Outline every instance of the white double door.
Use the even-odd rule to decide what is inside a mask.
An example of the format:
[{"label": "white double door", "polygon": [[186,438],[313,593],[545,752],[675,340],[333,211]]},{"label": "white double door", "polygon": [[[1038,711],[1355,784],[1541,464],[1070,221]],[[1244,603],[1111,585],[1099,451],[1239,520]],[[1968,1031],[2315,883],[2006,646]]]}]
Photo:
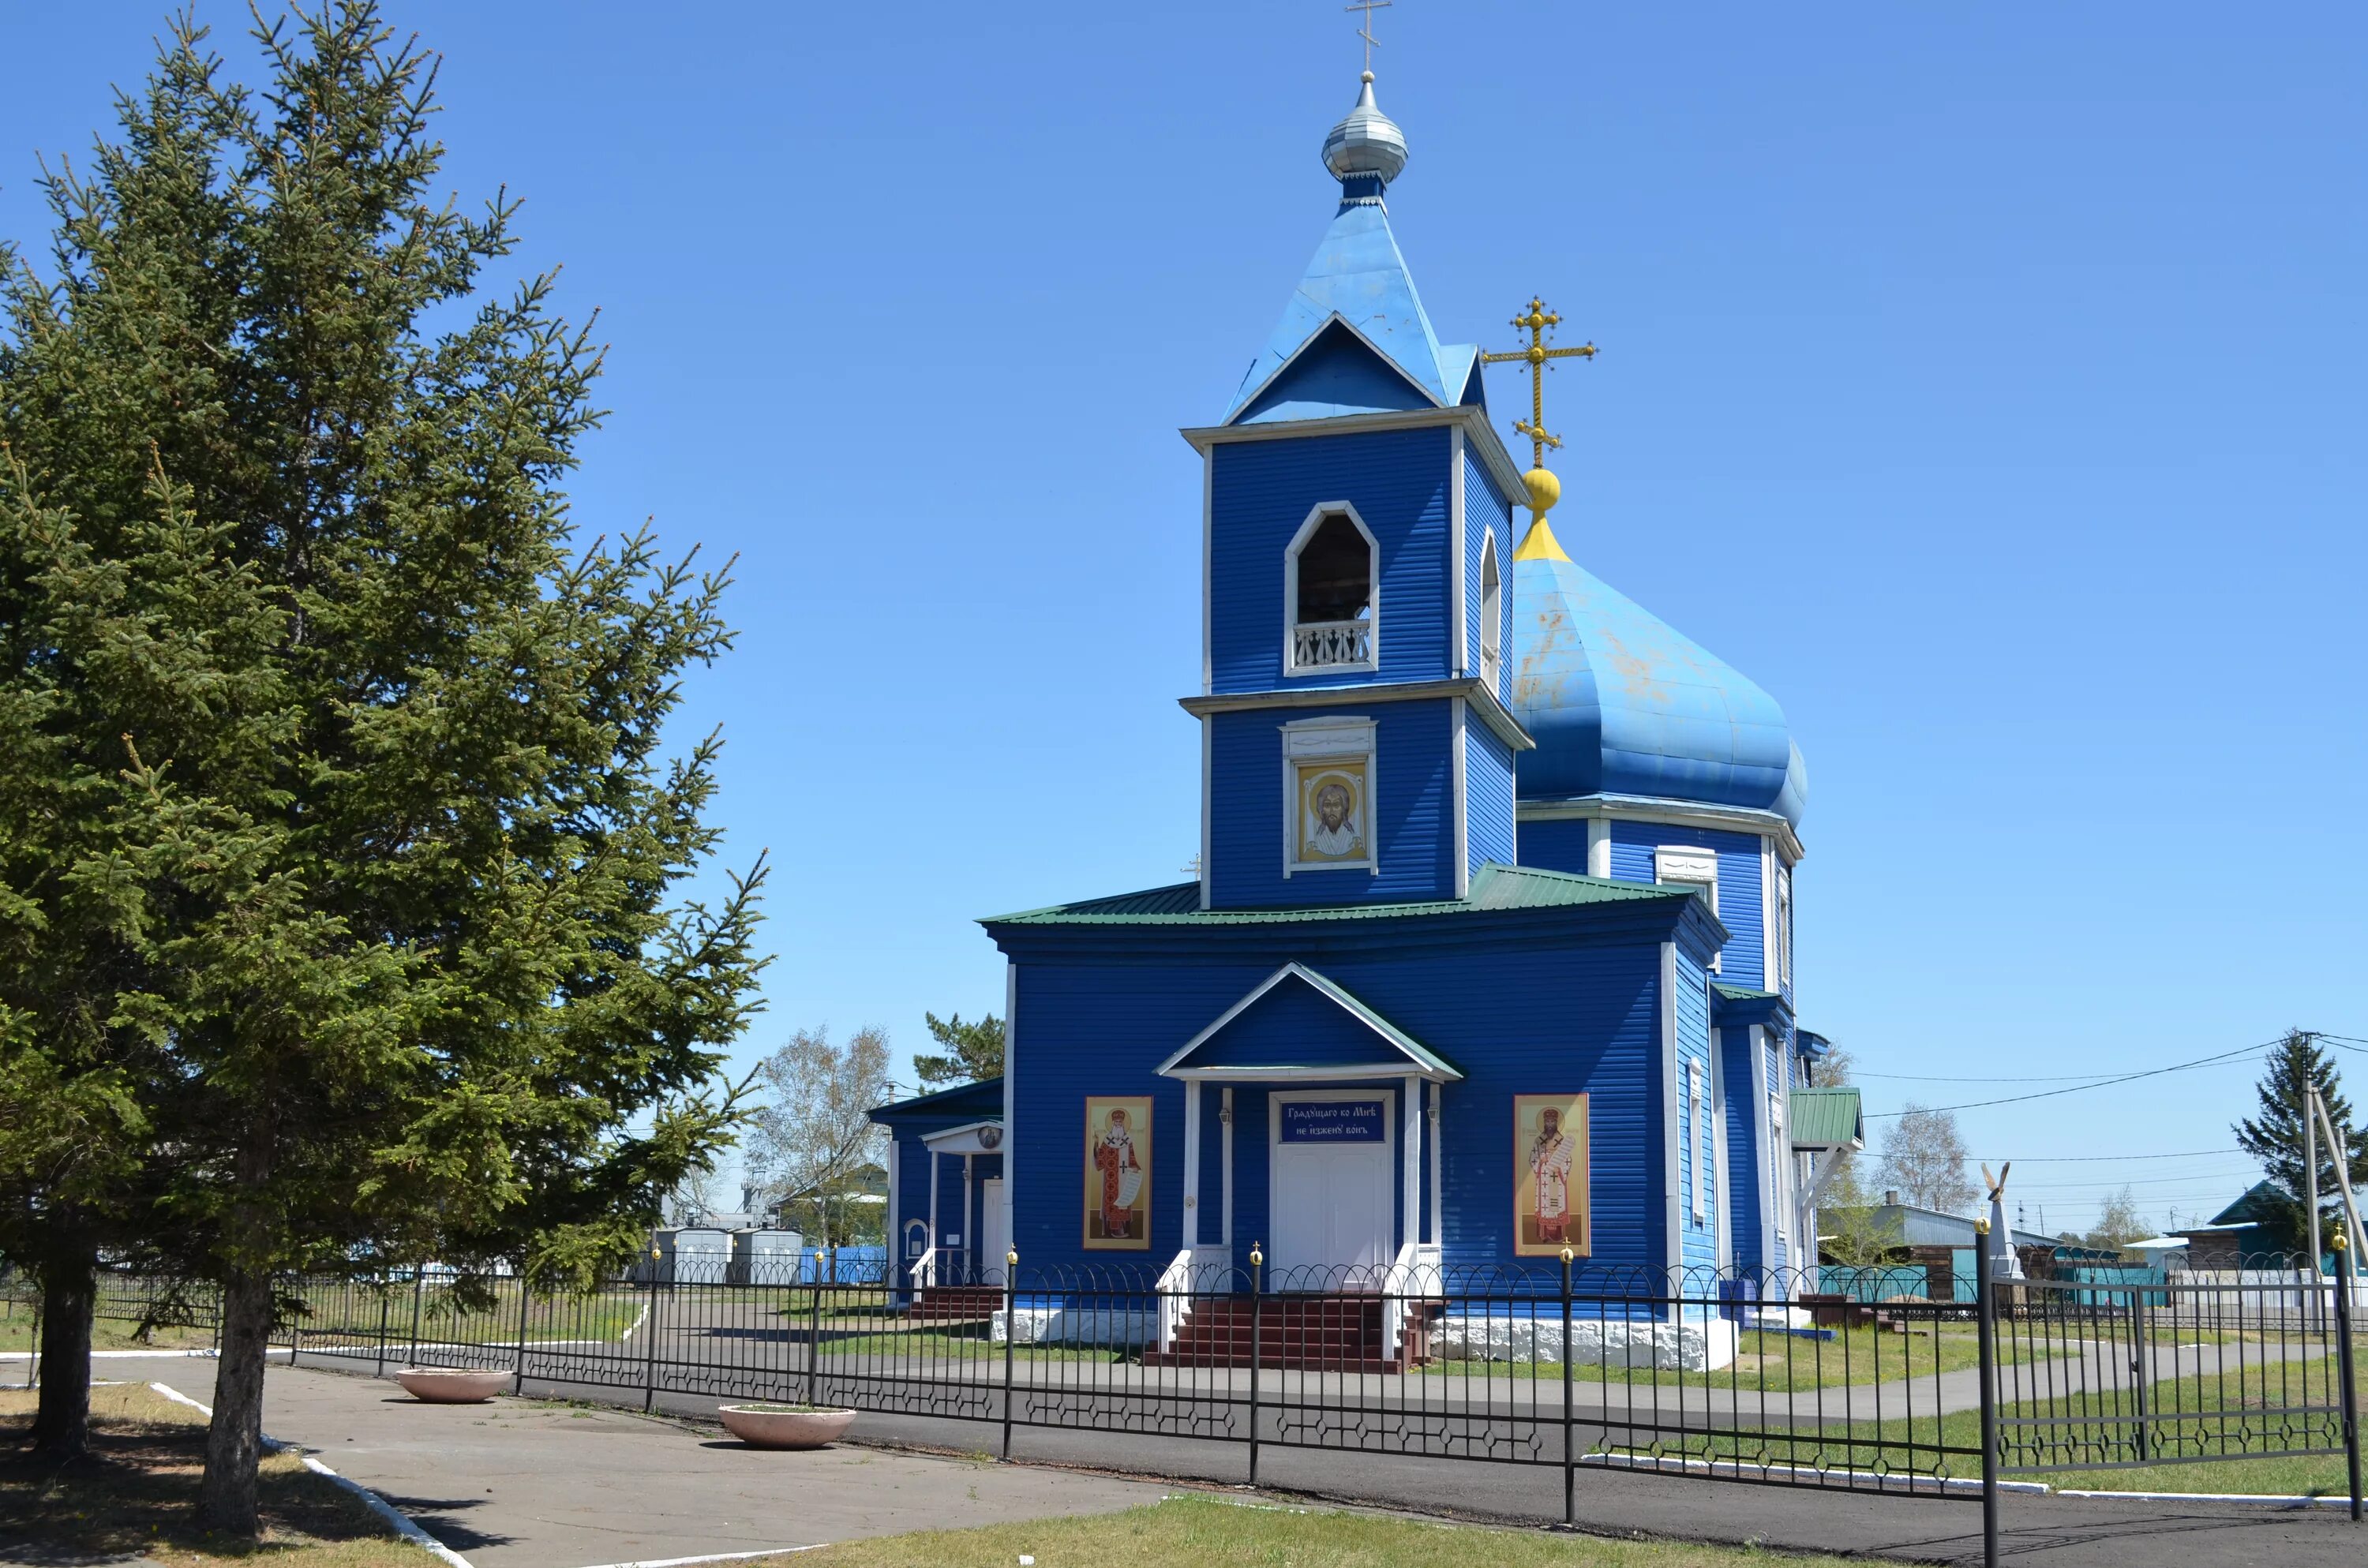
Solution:
[{"label": "white double door", "polygon": [[[1383,1136],[1368,1142],[1292,1142],[1284,1134],[1279,1103],[1269,1131],[1269,1204],[1271,1238],[1267,1278],[1271,1289],[1373,1289],[1395,1256],[1395,1129],[1384,1128]],[[1325,1280],[1290,1277],[1292,1269],[1333,1270]],[[1331,1096],[1276,1095],[1275,1101],[1315,1100]],[[1384,1096],[1370,1092],[1356,1098],[1388,1102]]]}]

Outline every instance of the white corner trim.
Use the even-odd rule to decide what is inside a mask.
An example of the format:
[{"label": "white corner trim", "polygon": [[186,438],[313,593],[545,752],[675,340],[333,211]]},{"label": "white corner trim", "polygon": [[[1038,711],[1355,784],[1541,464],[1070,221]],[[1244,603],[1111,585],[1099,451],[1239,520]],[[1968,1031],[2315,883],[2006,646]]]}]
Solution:
[{"label": "white corner trim", "polygon": [[1202,578],[1201,633],[1202,648],[1202,689],[1204,693],[1213,690],[1213,611],[1212,597],[1213,577],[1213,474],[1215,460],[1213,449],[1203,453],[1203,479],[1201,490],[1202,550],[1201,554]]},{"label": "white corner trim", "polygon": [[[1666,1264],[1672,1272],[1683,1267],[1682,1195],[1679,1189],[1679,1092],[1676,1013],[1677,950],[1673,940],[1660,943],[1660,1004],[1658,1010],[1661,1039],[1661,1082],[1665,1210]],[[1671,1310],[1673,1323],[1681,1309],[1673,1304]]]},{"label": "white corner trim", "polygon": [[[1281,671],[1285,678],[1345,672],[1372,672],[1379,669],[1383,630],[1380,597],[1380,551],[1376,536],[1350,500],[1324,501],[1313,506],[1285,549]],[[1337,516],[1345,517],[1365,540],[1368,557],[1368,601],[1370,657],[1361,661],[1299,669],[1295,665],[1299,563],[1301,551],[1327,518]]]},{"label": "white corner trim", "polygon": [[[1005,1023],[1006,1058],[1003,1075],[1004,1123],[1007,1147],[1016,1131],[1017,963],[1008,960]],[[999,1193],[1003,1215],[1003,1233],[1007,1248],[1017,1248],[1017,1233],[1013,1223],[1018,1180],[1017,1159],[1008,1155],[1004,1162],[1004,1177]]]},{"label": "white corner trim", "polygon": [[[1608,821],[1600,817],[1588,817],[1587,821],[1588,845],[1588,875],[1609,881],[1611,877],[1611,843]],[[1516,808],[1517,824],[1522,813]]]},{"label": "white corner trim", "polygon": [[1202,715],[1200,720],[1201,733],[1201,790],[1200,832],[1200,908],[1205,911],[1212,907],[1212,849],[1213,715]]},{"label": "white corner trim", "polygon": [[1761,921],[1763,961],[1760,989],[1771,992],[1779,991],[1778,905],[1776,882],[1777,857],[1772,835],[1763,835],[1761,839],[1760,871],[1761,893]]},{"label": "white corner trim", "polygon": [[1450,429],[1450,488],[1451,505],[1446,585],[1451,598],[1452,655],[1449,662],[1452,672],[1459,676],[1471,673],[1472,663],[1468,655],[1464,574],[1466,570],[1466,506],[1464,474],[1464,433],[1461,426]]},{"label": "white corner trim", "polygon": [[1466,703],[1460,696],[1452,702],[1452,808],[1454,815],[1452,883],[1456,899],[1468,897],[1470,882],[1469,799],[1467,745],[1468,733]]}]

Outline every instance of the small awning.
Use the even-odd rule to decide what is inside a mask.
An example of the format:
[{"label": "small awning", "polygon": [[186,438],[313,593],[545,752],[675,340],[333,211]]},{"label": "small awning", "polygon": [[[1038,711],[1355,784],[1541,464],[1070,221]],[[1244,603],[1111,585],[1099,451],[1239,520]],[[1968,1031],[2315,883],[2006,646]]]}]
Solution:
[{"label": "small awning", "polygon": [[922,1135],[922,1143],[932,1154],[971,1154],[1001,1153],[1005,1148],[1003,1122],[997,1119],[976,1121]]},{"label": "small awning", "polygon": [[1307,1082],[1417,1076],[1435,1082],[1460,1081],[1461,1072],[1329,979],[1295,962],[1279,970],[1236,1002],[1160,1065],[1158,1073],[1174,1078],[1281,1082]]},{"label": "small awning", "polygon": [[1853,1087],[1793,1089],[1790,1095],[1789,1126],[1792,1148],[1798,1152],[1823,1152],[1835,1149],[1861,1150],[1865,1146],[1860,1089]]}]

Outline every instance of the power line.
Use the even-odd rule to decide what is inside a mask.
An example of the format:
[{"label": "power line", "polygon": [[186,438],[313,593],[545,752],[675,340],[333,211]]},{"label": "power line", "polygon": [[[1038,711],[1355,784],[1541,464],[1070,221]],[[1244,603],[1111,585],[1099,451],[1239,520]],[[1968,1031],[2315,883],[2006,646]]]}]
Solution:
[{"label": "power line", "polygon": [[[2203,1151],[2086,1156],[2009,1156],[2013,1164],[2114,1162],[2145,1160],[2208,1157],[2247,1153],[2239,1147]],[[1969,1154],[1963,1157],[1965,1164],[1984,1163],[1998,1157],[1993,1155],[1975,1156]]]},{"label": "power line", "polygon": [[2271,1041],[2164,1067],[2146,1070],[2067,1088],[1943,1107],[1920,1107],[1885,1113],[1864,1113],[1867,1120],[1896,1119],[1918,1111],[1934,1112],[1952,1111],[2024,1102],[2123,1084],[2146,1078],[2221,1063],[2272,1049],[2279,1041]]},{"label": "power line", "polygon": [[1872,1073],[1852,1070],[1855,1077],[1921,1082],[1975,1083],[2081,1082],[2110,1077],[2110,1074],[2052,1075],[1958,1076]]}]

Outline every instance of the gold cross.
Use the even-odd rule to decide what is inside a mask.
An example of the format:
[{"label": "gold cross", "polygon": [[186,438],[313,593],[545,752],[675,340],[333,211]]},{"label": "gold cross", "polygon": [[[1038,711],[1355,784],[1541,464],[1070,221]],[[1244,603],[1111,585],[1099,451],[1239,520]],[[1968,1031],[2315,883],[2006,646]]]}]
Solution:
[{"label": "gold cross", "polygon": [[1344,6],[1344,11],[1362,11],[1364,16],[1357,36],[1363,40],[1365,46],[1364,70],[1370,74],[1372,62],[1372,50],[1379,45],[1371,31],[1372,12],[1378,9],[1390,7],[1394,0],[1353,0],[1353,3]]},{"label": "gold cross", "polygon": [[1530,331],[1531,342],[1526,348],[1502,353],[1483,353],[1481,358],[1486,363],[1522,361],[1530,365],[1532,381],[1532,415],[1529,421],[1515,421],[1514,428],[1531,438],[1533,445],[1533,467],[1543,469],[1543,453],[1547,447],[1561,448],[1562,439],[1545,430],[1543,418],[1543,379],[1552,358],[1570,357],[1592,358],[1598,351],[1591,342],[1577,347],[1547,347],[1545,329],[1558,325],[1562,318],[1543,306],[1541,299],[1533,296],[1525,312],[1511,319],[1510,324]]}]

